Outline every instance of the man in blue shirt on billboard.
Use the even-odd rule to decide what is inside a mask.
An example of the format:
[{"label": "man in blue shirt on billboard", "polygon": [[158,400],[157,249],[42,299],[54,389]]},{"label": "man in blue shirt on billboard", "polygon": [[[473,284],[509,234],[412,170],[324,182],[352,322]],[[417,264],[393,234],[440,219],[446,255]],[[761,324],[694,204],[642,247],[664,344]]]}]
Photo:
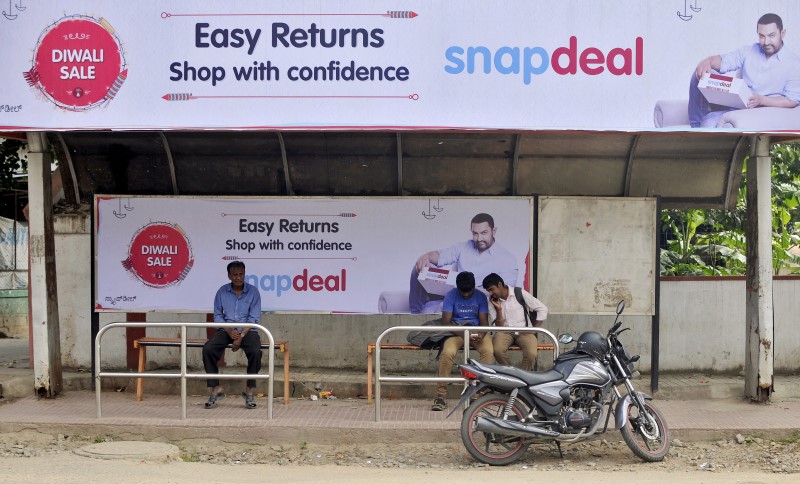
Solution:
[{"label": "man in blue shirt on billboard", "polygon": [[419,257],[412,269],[409,294],[409,307],[412,314],[439,312],[438,302],[442,297],[429,295],[418,279],[419,275],[426,266],[439,268],[452,266],[455,271],[471,271],[479,282],[489,273],[496,272],[500,274],[512,284],[516,284],[518,276],[518,264],[516,258],[511,252],[500,245],[495,238],[497,230],[493,217],[486,213],[479,213],[471,219],[470,228],[472,239],[459,243],[447,248],[427,252]]},{"label": "man in blue shirt on billboard", "polygon": [[[472,272],[460,272],[456,279],[456,288],[449,291],[445,296],[442,308],[442,325],[477,326],[488,326],[488,298],[483,292],[476,290],[475,278]],[[454,331],[452,336],[444,341],[439,358],[439,377],[448,377],[451,373],[457,351],[464,346],[463,331]],[[480,361],[484,363],[491,364],[493,360],[493,352],[492,339],[489,332],[471,333],[470,346],[478,349]],[[447,392],[447,383],[443,382],[439,384],[436,397],[432,407],[432,411],[442,411],[448,406],[445,399]]]},{"label": "man in blue shirt on billboard", "polygon": [[785,32],[781,17],[773,13],[768,13],[759,18],[757,25],[758,43],[750,44],[730,53],[707,57],[698,64],[690,83],[688,112],[691,127],[715,127],[721,116],[727,111],[733,109],[709,104],[699,90],[698,83],[705,73],[715,71],[723,74],[741,69],[741,76],[752,93],[747,104],[748,109],[763,106],[770,107],[795,108],[800,100],[800,57],[784,47]]},{"label": "man in blue shirt on billboard", "polygon": [[[233,322],[260,323],[261,299],[258,289],[252,285],[244,282],[245,274],[245,264],[240,261],[234,261],[227,265],[228,277],[231,283],[223,285],[217,292],[214,301],[214,322]],[[247,357],[247,374],[256,374],[260,372],[262,355],[259,331],[248,328],[221,328],[203,345],[203,361],[206,374],[219,374],[218,362],[222,356],[227,345],[231,344],[233,352],[243,349]],[[225,396],[218,379],[210,379],[206,382],[209,389],[209,398],[204,407],[209,409],[217,406],[217,402]],[[248,379],[243,393],[246,408],[251,409],[256,407],[255,394],[256,379]]]}]

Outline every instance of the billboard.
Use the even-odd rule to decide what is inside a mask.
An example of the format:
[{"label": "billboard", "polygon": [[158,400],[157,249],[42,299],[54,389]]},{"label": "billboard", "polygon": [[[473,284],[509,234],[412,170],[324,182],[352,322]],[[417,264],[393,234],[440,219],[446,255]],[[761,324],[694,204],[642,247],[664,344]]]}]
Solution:
[{"label": "billboard", "polygon": [[[800,61],[793,50],[800,31],[800,3],[787,0],[757,1],[616,0],[540,2],[458,0],[412,1],[303,0],[234,2],[198,1],[123,2],[107,0],[11,2],[0,18],[0,85],[0,130],[340,129],[464,129],[777,132],[800,131],[800,110],[793,109],[800,97]],[[752,96],[738,108],[709,104],[696,82],[708,73],[723,75],[727,84],[740,77]],[[758,23],[768,12],[778,15],[763,26]]]},{"label": "billboard", "polygon": [[453,287],[448,271],[473,271],[479,286],[487,273],[496,272],[510,285],[529,287],[533,219],[531,198],[519,197],[496,199],[460,198],[260,198],[124,197],[98,195],[95,199],[96,275],[96,311],[212,311],[215,292],[227,282],[227,265],[236,260],[246,264],[246,281],[260,290],[263,311],[312,311],[362,313],[434,313],[440,311],[443,294]]}]

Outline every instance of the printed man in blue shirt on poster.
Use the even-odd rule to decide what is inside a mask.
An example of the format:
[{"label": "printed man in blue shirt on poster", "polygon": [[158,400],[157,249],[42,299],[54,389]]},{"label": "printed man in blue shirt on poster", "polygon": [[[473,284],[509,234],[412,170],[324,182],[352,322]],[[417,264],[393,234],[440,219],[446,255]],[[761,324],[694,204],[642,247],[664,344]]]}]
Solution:
[{"label": "printed man in blue shirt on poster", "polygon": [[495,238],[497,230],[493,217],[486,213],[479,213],[471,219],[470,229],[472,236],[471,240],[459,243],[447,248],[428,252],[420,256],[413,267],[410,280],[409,301],[410,313],[415,314],[424,313],[428,314],[440,312],[441,296],[430,295],[418,280],[418,276],[426,266],[437,267],[444,267],[453,265],[453,270],[459,272],[466,271],[473,272],[477,281],[482,281],[485,276],[493,272],[499,273],[512,284],[516,284],[519,269],[516,257],[509,251],[496,242]]},{"label": "printed man in blue shirt on poster", "polygon": [[[475,278],[472,272],[460,272],[456,279],[456,288],[449,291],[445,296],[442,308],[442,325],[477,326],[488,326],[488,298],[483,292],[476,290]],[[453,336],[449,337],[444,341],[439,358],[438,377],[449,377],[451,373],[456,354],[464,345],[463,331],[455,331]],[[489,332],[470,333],[470,346],[478,349],[480,361],[489,364],[493,363],[493,352],[492,339]],[[432,407],[432,411],[443,411],[446,407],[447,383],[439,383],[436,397]]]},{"label": "printed man in blue shirt on poster", "polygon": [[692,127],[716,127],[718,121],[724,113],[733,109],[709,104],[698,88],[698,81],[705,73],[713,71],[723,74],[741,69],[741,77],[752,92],[747,104],[747,108],[768,107],[795,108],[800,100],[800,58],[784,46],[785,31],[781,17],[773,13],[768,13],[759,18],[757,25],[758,43],[748,45],[727,54],[710,56],[699,63],[691,79],[689,94],[689,119]]},{"label": "printed man in blue shirt on poster", "polygon": [[[252,285],[244,282],[245,276],[245,265],[240,261],[234,261],[227,265],[228,277],[231,283],[223,285],[217,292],[214,301],[214,322],[233,322],[260,323],[261,299],[258,289]],[[221,358],[227,345],[231,344],[233,352],[243,349],[247,357],[247,374],[258,374],[261,368],[261,350],[260,336],[258,330],[247,328],[220,328],[203,346],[203,361],[206,374],[219,374],[218,362]],[[209,389],[209,398],[204,407],[208,409],[217,407],[217,402],[225,396],[218,379],[210,379],[206,382]],[[243,393],[246,408],[251,409],[256,408],[255,393],[256,379],[248,379]]]}]

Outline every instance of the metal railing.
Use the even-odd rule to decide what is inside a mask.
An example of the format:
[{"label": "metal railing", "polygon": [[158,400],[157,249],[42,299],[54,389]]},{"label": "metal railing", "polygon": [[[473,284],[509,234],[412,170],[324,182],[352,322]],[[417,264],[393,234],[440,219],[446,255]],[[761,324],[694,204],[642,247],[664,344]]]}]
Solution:
[{"label": "metal railing", "polygon": [[[513,327],[479,326],[458,327],[450,326],[398,326],[387,329],[378,336],[375,347],[375,421],[380,422],[381,402],[381,382],[465,382],[463,377],[403,377],[381,376],[381,345],[384,337],[391,333],[399,331],[417,331],[434,332],[449,331],[454,332],[463,329],[465,344],[469,344],[469,337],[471,332],[481,333],[490,332],[531,332],[544,334],[554,342],[553,359],[557,359],[559,352],[559,346],[556,336],[546,329],[534,327]],[[468,363],[469,351],[464,350],[464,364]]]},{"label": "metal railing", "polygon": [[[268,379],[268,397],[267,401],[268,419],[272,419],[273,409],[274,338],[264,326],[254,323],[186,322],[113,322],[100,329],[95,339],[95,379],[97,419],[102,417],[101,382],[101,377],[132,378],[181,378],[181,419],[185,420],[187,416],[186,407],[187,393],[186,382],[188,378],[199,379]],[[268,374],[225,374],[187,373],[187,362],[186,353],[187,336],[186,331],[187,327],[216,328],[250,328],[265,334],[269,341],[268,364]],[[180,373],[113,372],[101,372],[101,341],[104,334],[111,329],[128,327],[180,327],[181,331],[180,340]]]}]

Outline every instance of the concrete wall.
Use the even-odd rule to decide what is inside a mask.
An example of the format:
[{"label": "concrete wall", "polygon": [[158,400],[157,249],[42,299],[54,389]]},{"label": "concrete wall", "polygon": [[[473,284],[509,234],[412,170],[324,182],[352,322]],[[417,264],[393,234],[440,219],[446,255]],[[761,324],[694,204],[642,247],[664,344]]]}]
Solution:
[{"label": "concrete wall", "polygon": [[91,263],[92,259],[91,248],[91,228],[89,216],[76,215],[54,216],[56,269],[57,273],[58,309],[60,324],[62,366],[75,368],[91,366],[91,346],[90,342],[91,320]]},{"label": "concrete wall", "polygon": [[13,338],[22,338],[27,339],[29,335],[28,318],[28,293],[27,289],[9,289],[7,290],[0,290],[0,330],[6,337]]},{"label": "concrete wall", "polygon": [[[742,277],[722,280],[691,280],[667,279],[661,281],[661,300],[660,371],[696,371],[741,372],[744,364],[745,332],[745,282]],[[392,326],[421,324],[430,316],[388,315],[265,314],[261,319],[276,339],[290,340],[292,367],[321,367],[366,369],[366,345],[374,341],[381,332]],[[62,357],[65,367],[91,367],[90,315],[92,304],[90,300],[90,229],[88,217],[56,216],[56,248]],[[796,330],[797,315],[800,311],[800,279],[777,279],[774,284],[775,322],[775,369],[781,372],[800,371],[800,331]],[[621,338],[631,353],[642,355],[638,369],[646,373],[651,367],[651,321],[648,316],[624,317],[625,325],[633,328]],[[613,316],[572,316],[552,315],[544,326],[554,333],[570,332],[577,337],[580,332],[592,329],[604,332],[611,326]],[[437,365],[431,359],[436,356],[426,351],[410,352],[390,351],[384,353],[384,370],[434,371]],[[126,364],[126,345],[124,328],[106,333],[101,351],[103,368],[124,368]],[[174,349],[148,349],[149,368],[178,365],[179,352]],[[148,313],[147,322],[189,321],[204,322],[205,314]],[[148,328],[147,335],[178,337],[177,328]],[[116,321],[125,321],[125,314],[104,312],[100,318],[101,326]],[[202,366],[199,349],[188,351],[188,363],[196,368]],[[228,365],[244,365],[244,354],[227,352]],[[189,331],[189,337],[202,337],[204,330],[194,329]],[[404,335],[398,334],[389,341],[403,341]]]}]

